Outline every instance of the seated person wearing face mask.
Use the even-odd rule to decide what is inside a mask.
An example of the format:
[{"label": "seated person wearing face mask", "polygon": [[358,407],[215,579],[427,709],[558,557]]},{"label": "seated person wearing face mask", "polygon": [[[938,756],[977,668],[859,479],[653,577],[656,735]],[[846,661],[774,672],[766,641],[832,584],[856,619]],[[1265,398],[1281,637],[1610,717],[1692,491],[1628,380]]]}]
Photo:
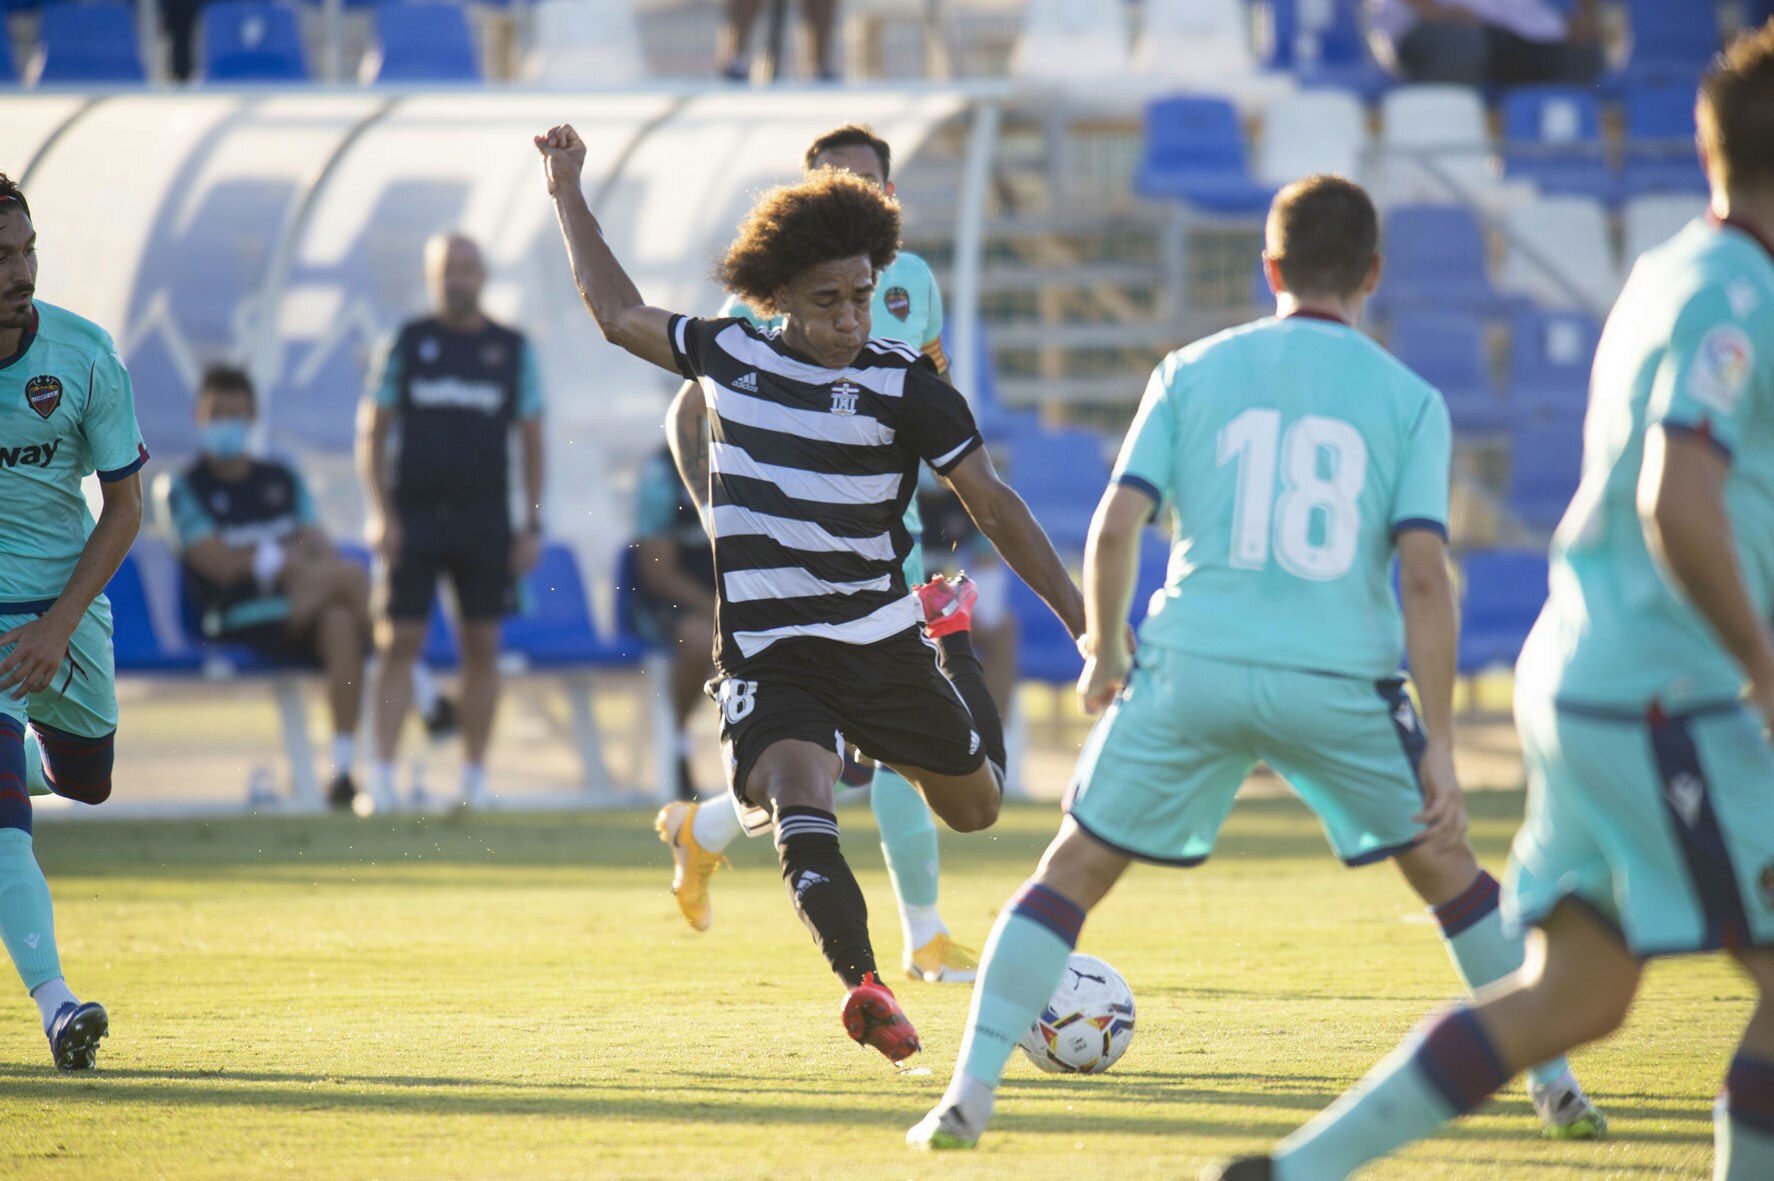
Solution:
[{"label": "seated person wearing face mask", "polygon": [[330,804],[349,810],[358,794],[352,774],[365,657],[370,641],[367,574],[359,565],[338,555],[320,527],[314,504],[300,475],[287,465],[250,456],[247,448],[258,405],[249,375],[234,367],[216,366],[206,371],[194,406],[202,454],[162,490],[184,573],[185,600],[206,638],[248,646],[275,659],[318,664],[324,670],[334,730]]}]

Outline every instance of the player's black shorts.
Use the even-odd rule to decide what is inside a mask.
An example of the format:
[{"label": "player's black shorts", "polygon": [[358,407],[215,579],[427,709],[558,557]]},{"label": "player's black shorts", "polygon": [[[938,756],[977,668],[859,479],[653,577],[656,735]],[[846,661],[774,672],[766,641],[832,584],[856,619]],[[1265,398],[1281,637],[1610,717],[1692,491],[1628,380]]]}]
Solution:
[{"label": "player's black shorts", "polygon": [[502,503],[469,510],[448,506],[399,509],[400,546],[397,560],[387,573],[385,612],[391,620],[421,623],[429,618],[440,574],[449,574],[461,619],[472,621],[494,621],[516,612],[516,597],[511,565],[513,535],[506,505]]},{"label": "player's black shorts", "polygon": [[872,645],[852,645],[820,639],[782,640],[732,674],[709,682],[708,690],[722,711],[722,747],[729,785],[741,804],[755,810],[763,805],[748,798],[744,789],[759,755],[778,741],[799,739],[825,746],[842,755],[845,742],[882,763],[954,776],[967,775],[982,766],[985,756],[968,708],[937,665],[937,651],[916,626]]},{"label": "player's black shorts", "polygon": [[234,644],[249,648],[270,660],[316,667],[320,663],[312,632],[304,636],[294,635],[286,619],[253,624],[220,633],[213,637],[217,643]]}]

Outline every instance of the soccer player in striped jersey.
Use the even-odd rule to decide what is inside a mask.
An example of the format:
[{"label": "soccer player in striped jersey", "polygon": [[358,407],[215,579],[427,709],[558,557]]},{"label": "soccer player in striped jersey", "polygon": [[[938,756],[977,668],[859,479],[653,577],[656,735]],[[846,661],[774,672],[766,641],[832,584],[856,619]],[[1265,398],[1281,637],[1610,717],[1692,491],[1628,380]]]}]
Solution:
[{"label": "soccer player in striped jersey", "polygon": [[[936,829],[928,806],[902,775],[878,763],[872,777],[870,800],[899,910],[904,938],[902,965],[908,978],[927,982],[968,983],[976,977],[977,954],[953,941],[939,913],[939,849]],[[686,919],[697,930],[707,930],[713,916],[708,891],[710,875],[724,862],[722,851],[742,830],[736,799],[729,793],[704,803],[673,803],[662,809],[655,825],[675,858],[673,892]],[[936,279],[922,258],[902,249],[877,278],[871,313],[871,328],[878,336],[916,346],[946,378],[947,360],[942,347],[943,305]],[[667,414],[667,434],[682,480],[704,516],[709,486],[706,400],[698,383],[685,382]],[[866,179],[892,196],[890,146],[865,126],[845,125],[820,135],[803,156],[804,174],[835,167]],[[905,526],[914,541],[905,563],[906,581],[914,587],[925,582],[921,521],[915,495],[906,509]],[[765,317],[731,295],[719,315],[743,318],[759,328],[781,328],[783,316]]]},{"label": "soccer player in striped jersey", "polygon": [[[68,987],[59,960],[49,888],[33,853],[31,795],[52,793],[94,806],[109,797],[117,713],[109,602],[101,592],[124,559],[140,528],[142,508],[140,469],[148,458],[135,415],[131,382],[108,332],[69,311],[33,299],[38,268],[35,228],[24,196],[15,183],[0,174],[0,521],[0,694],[0,938],[39,1011],[56,1066],[67,1070],[90,1069],[109,1024],[105,1009],[96,1002],[80,1002]],[[95,523],[81,487],[84,476],[97,472],[103,507]]]},{"label": "soccer player in striped jersey", "polygon": [[[1133,859],[1190,868],[1207,860],[1239,787],[1259,760],[1269,764],[1319,817],[1335,854],[1351,867],[1391,860],[1432,912],[1463,984],[1482,989],[1522,967],[1524,942],[1501,922],[1498,883],[1481,868],[1471,847],[1453,759],[1453,693],[1458,622],[1446,557],[1451,433],[1442,396],[1355,327],[1380,274],[1378,216],[1366,192],[1345,178],[1317,175],[1282,188],[1266,219],[1264,267],[1278,313],[1174,351],[1154,371],[1090,530],[1084,562],[1088,621],[1079,699],[1087,712],[1107,711],[1082,750],[1060,830],[1030,881],[1002,911],[987,944],[956,1072],[942,1100],[906,1137],[913,1148],[970,1149],[988,1125],[1005,1062],[1058,985],[1087,913],[1105,897]],[[1529,1092],[1547,1136],[1592,1138],[1605,1127],[1560,1056],[1532,1059]],[[1164,506],[1173,510],[1172,562],[1139,630],[1138,661],[1123,640],[1142,529]],[[1405,653],[1423,706],[1421,720],[1397,670]]]},{"label": "soccer player in striped jersey", "polygon": [[964,629],[968,586],[936,582],[912,594],[902,566],[912,543],[902,519],[923,462],[947,480],[1010,566],[1044,598],[1074,635],[1082,629],[1082,596],[1024,502],[996,476],[965,402],[917,349],[869,336],[875,280],[899,247],[899,213],[893,200],[867,180],[831,169],[761,196],[720,264],[723,283],[762,312],[786,314],[782,329],[765,332],[737,319],[699,320],[648,306],[612,253],[580,190],[585,146],[573,128],[562,125],[535,139],[582,296],[606,338],[641,358],[700,383],[709,404],[712,433],[709,519],[717,574],[716,665],[727,775],[752,829],[772,828],[792,902],[847,992],[842,1012],[846,1033],[897,1062],[919,1049],[916,1033],[876,970],[864,899],[840,850],[832,797],[845,741],[904,774],[952,829],[975,832],[994,823],[1001,803],[1004,750],[1001,723]]},{"label": "soccer player in striped jersey", "polygon": [[1336,1181],[1477,1108],[1526,1065],[1609,1035],[1626,1019],[1649,957],[1727,950],[1760,993],[1715,1104],[1715,1181],[1765,1181],[1774,1176],[1774,749],[1774,648],[1768,629],[1774,549],[1774,22],[1739,38],[1713,65],[1698,90],[1697,137],[1710,188],[1710,212],[1638,260],[1606,324],[1592,372],[1580,486],[1553,537],[1550,594],[1516,667],[1516,718],[1529,771],[1527,815],[1513,845],[1506,902],[1517,919],[1534,925],[1526,968],[1479,1000],[1426,1022],[1352,1090],[1271,1153],[1208,1169],[1213,1181]]}]

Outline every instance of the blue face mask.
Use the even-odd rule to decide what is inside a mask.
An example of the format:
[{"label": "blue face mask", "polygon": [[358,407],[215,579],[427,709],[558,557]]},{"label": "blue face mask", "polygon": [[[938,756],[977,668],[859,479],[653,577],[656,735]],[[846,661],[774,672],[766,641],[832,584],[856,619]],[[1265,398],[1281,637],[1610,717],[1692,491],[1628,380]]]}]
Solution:
[{"label": "blue face mask", "polygon": [[205,455],[224,461],[237,459],[246,454],[251,425],[246,419],[224,418],[209,421],[200,429],[200,446]]}]

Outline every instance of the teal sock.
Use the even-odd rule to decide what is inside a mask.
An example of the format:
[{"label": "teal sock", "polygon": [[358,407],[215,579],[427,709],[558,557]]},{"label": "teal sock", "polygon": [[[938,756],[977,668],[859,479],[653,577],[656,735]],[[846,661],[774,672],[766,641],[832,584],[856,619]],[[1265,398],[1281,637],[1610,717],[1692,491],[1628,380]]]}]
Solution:
[{"label": "teal sock", "polygon": [[1715,1181],[1763,1181],[1774,1176],[1774,1061],[1758,1060],[1740,1051],[1730,1064],[1725,1091],[1715,1108]]},{"label": "teal sock", "polygon": [[[1515,972],[1523,964],[1524,950],[1522,938],[1505,933],[1500,910],[1500,886],[1488,872],[1481,871],[1471,886],[1454,899],[1430,910],[1439,924],[1448,952],[1469,994]],[[1527,1073],[1534,1083],[1543,1085],[1557,1081],[1570,1071],[1568,1060],[1561,1056],[1530,1068]]]},{"label": "teal sock", "polygon": [[35,730],[27,730],[24,739],[25,780],[28,794],[32,796],[43,796],[53,794],[53,790],[46,779],[40,742]]},{"label": "teal sock", "polygon": [[17,828],[0,828],[0,935],[28,992],[62,975],[56,944],[50,890],[34,855],[31,834]]},{"label": "teal sock", "polygon": [[1054,890],[1029,882],[1003,911],[986,944],[980,973],[974,988],[965,1035],[959,1053],[957,1070],[990,1087],[998,1086],[1005,1064],[1018,1041],[1032,1026],[1060,981],[1084,919],[1084,911]]},{"label": "teal sock", "polygon": [[[920,913],[933,914],[939,895],[939,859],[938,834],[929,809],[921,795],[907,780],[885,765],[876,765],[869,798],[877,822],[885,860],[905,924],[908,951],[923,945],[936,932],[923,929],[928,923],[913,923],[912,918]],[[940,930],[940,919],[934,925]]]},{"label": "teal sock", "polygon": [[1340,1181],[1361,1166],[1425,1136],[1453,1118],[1473,1110],[1508,1080],[1509,1074],[1470,1009],[1459,1009],[1429,1022],[1338,1101],[1280,1144],[1273,1155],[1273,1181]]}]

